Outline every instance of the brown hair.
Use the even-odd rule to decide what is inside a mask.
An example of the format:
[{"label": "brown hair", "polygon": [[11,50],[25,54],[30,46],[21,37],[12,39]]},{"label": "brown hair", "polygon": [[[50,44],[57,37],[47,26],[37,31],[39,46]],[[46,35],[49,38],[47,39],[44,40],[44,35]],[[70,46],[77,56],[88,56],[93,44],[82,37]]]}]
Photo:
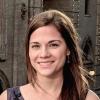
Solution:
[{"label": "brown hair", "polygon": [[32,84],[33,80],[35,83],[36,73],[32,66],[30,62],[29,55],[29,43],[30,37],[32,33],[33,32],[40,27],[52,24],[53,25],[56,27],[61,34],[61,35],[65,41],[65,42],[68,47],[70,52],[69,59],[70,62],[68,64],[66,59],[66,61],[63,68],[63,76],[64,80],[62,89],[61,94],[61,96],[62,100],[85,100],[85,98],[88,88],[88,83],[85,77],[85,70],[83,70],[83,65],[82,61],[81,52],[79,45],[79,37],[70,18],[61,12],[56,10],[49,10],[38,14],[32,18],[29,25],[27,38],[26,43],[26,55],[27,65],[28,79]]}]

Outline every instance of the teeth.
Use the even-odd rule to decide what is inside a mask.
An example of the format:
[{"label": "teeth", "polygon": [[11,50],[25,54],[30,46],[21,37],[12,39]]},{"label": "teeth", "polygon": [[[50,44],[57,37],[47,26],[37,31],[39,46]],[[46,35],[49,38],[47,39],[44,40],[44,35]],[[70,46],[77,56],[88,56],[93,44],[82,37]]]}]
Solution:
[{"label": "teeth", "polygon": [[42,63],[52,63],[50,62],[39,62]]},{"label": "teeth", "polygon": [[54,61],[49,61],[47,62],[38,62],[41,63],[52,63]]},{"label": "teeth", "polygon": [[39,64],[44,65],[53,63],[55,61],[51,61],[47,62],[38,62]]},{"label": "teeth", "polygon": [[40,62],[43,63],[50,63],[48,62]]}]

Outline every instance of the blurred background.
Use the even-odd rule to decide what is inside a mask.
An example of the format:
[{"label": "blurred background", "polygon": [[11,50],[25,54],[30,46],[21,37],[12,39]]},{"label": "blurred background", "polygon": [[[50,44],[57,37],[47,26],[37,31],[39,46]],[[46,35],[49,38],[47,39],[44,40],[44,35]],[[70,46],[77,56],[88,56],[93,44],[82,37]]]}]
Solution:
[{"label": "blurred background", "polygon": [[100,0],[0,0],[0,93],[7,88],[10,87],[18,85],[22,85],[26,83],[27,83],[26,67],[25,58],[25,38],[27,31],[28,24],[31,17],[40,12],[46,10],[51,9],[55,9],[59,10],[63,12],[71,18],[77,30],[77,31],[81,38],[80,45],[84,53],[83,57],[84,65],[88,70],[90,75],[94,80],[93,82],[89,81],[91,89],[94,90],[100,97]]}]

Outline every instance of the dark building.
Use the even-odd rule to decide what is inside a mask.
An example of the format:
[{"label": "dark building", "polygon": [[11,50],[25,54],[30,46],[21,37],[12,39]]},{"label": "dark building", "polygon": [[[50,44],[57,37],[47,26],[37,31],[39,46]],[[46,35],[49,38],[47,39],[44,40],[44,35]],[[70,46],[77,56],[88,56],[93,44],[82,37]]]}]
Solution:
[{"label": "dark building", "polygon": [[25,84],[27,75],[26,74],[25,55],[25,39],[28,23],[31,16],[48,9],[57,9],[64,12],[66,14],[72,19],[74,23],[76,28],[82,39],[80,45],[85,53],[83,56],[84,56],[84,64],[88,69],[96,80],[95,83],[91,84],[91,88],[94,89],[100,96],[100,0],[0,0],[0,87],[1,89],[5,89],[8,87]]}]

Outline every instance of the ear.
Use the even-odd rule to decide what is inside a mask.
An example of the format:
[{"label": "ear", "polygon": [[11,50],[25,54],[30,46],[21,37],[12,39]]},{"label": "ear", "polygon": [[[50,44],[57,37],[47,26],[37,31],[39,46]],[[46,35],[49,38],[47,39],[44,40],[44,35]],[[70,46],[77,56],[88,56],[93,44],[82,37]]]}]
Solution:
[{"label": "ear", "polygon": [[71,55],[70,54],[70,50],[68,48],[67,50],[67,56]]}]

